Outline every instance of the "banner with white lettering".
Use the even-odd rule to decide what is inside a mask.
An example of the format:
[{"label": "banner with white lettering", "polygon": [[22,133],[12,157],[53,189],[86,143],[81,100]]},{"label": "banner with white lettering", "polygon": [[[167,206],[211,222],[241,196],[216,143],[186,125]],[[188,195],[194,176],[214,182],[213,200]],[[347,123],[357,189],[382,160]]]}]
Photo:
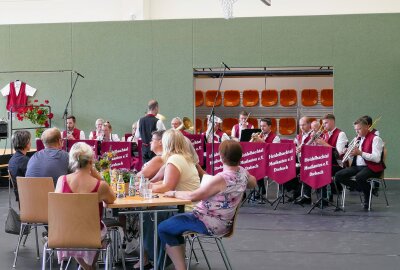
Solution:
[{"label": "banner with white lettering", "polygon": [[266,162],[265,158],[266,146],[267,144],[263,143],[241,142],[242,150],[242,158],[239,164],[248,171],[252,175],[257,179],[263,179],[266,175]]},{"label": "banner with white lettering", "polygon": [[[214,161],[213,163],[212,154],[212,145],[211,143],[207,143],[206,146],[206,173],[212,175],[212,168]],[[220,155],[218,151],[219,145],[219,143],[214,143],[214,158],[215,162],[214,167],[214,175],[215,175],[223,170],[223,165],[220,159]]]},{"label": "banner with white lettering", "polygon": [[283,184],[296,177],[296,148],[294,144],[288,143],[275,143],[273,144],[267,144],[266,151],[266,175],[273,180],[279,184]]},{"label": "banner with white lettering", "polygon": [[198,156],[199,161],[199,165],[202,166],[204,165],[204,158],[203,160],[204,152],[204,135],[198,134],[184,134],[191,142]]},{"label": "banner with white lettering", "polygon": [[324,146],[315,146],[303,145],[301,152],[301,170],[300,172],[301,180],[314,189],[318,189],[331,183],[332,163],[332,148]]},{"label": "banner with white lettering", "polygon": [[101,145],[101,155],[103,155],[103,153],[111,151],[115,153],[115,157],[112,158],[111,169],[128,169],[129,171],[131,164],[131,143],[129,142],[102,142]]},{"label": "banner with white lettering", "polygon": [[69,152],[71,148],[75,143],[79,142],[83,142],[89,145],[92,149],[94,153],[94,158],[97,159],[97,153],[98,141],[96,140],[68,140],[68,149],[66,150],[66,146],[67,146],[66,140],[62,140],[64,141],[63,150],[65,150],[65,151]]}]

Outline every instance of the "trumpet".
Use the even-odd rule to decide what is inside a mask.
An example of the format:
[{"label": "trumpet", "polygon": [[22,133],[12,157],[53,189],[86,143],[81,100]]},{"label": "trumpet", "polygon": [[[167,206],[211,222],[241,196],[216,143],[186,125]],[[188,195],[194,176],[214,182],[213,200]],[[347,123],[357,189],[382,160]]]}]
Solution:
[{"label": "trumpet", "polygon": [[251,136],[251,138],[249,142],[264,142],[264,141],[261,136],[262,136],[262,132],[256,132],[258,133],[253,133]]}]

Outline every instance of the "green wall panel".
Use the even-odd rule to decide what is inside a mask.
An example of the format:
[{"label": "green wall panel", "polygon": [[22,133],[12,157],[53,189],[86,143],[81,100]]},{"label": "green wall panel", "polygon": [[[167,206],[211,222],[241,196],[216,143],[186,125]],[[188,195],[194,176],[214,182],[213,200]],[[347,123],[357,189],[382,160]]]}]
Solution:
[{"label": "green wall panel", "polygon": [[232,20],[218,19],[195,20],[193,30],[193,51],[194,67],[220,67],[222,61],[231,66],[238,67],[257,67],[262,65],[262,40],[261,36],[262,18],[240,18]]},{"label": "green wall panel", "polygon": [[160,113],[166,116],[167,120],[165,123],[166,127],[170,128],[170,119],[177,116],[181,117],[187,116],[193,119],[193,87],[192,38],[192,21],[167,21],[153,22],[153,92],[153,98],[159,100],[160,106]]}]

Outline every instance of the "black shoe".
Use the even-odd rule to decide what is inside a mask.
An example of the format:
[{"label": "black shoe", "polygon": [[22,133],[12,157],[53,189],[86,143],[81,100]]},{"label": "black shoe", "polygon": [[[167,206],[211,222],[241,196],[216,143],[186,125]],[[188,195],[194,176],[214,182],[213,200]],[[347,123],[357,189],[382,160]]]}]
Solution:
[{"label": "black shoe", "polygon": [[302,204],[300,205],[307,204],[311,204],[311,198],[308,198],[304,196],[302,196],[295,200],[295,204]]},{"label": "black shoe", "polygon": [[370,209],[369,208],[369,203],[364,203],[363,205],[363,209],[366,210]]},{"label": "black shoe", "polygon": [[292,196],[288,198],[287,201],[288,202],[294,202],[296,199],[296,197]]},{"label": "black shoe", "polygon": [[[144,270],[149,270],[153,269],[153,266],[149,263],[144,266]],[[133,267],[133,270],[140,270],[140,266],[138,267]]]},{"label": "black shoe", "polygon": [[379,188],[378,187],[374,187],[372,190],[372,195],[376,196],[377,198],[379,195]]}]

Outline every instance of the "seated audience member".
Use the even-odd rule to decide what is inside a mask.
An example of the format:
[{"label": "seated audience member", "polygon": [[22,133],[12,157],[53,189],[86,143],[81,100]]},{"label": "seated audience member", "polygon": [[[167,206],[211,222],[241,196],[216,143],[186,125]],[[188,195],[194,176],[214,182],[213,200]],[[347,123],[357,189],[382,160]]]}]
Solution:
[{"label": "seated audience member", "polygon": [[231,138],[235,140],[240,141],[241,135],[242,130],[247,129],[253,129],[254,127],[253,125],[247,122],[249,115],[249,113],[245,111],[241,111],[239,114],[239,123],[234,125],[231,132]]},{"label": "seated audience member", "polygon": [[132,124],[132,133],[131,133],[132,135],[128,137],[126,141],[129,142],[133,142],[137,143],[138,141],[138,140],[135,136],[135,135],[137,128],[137,122],[136,122]]},{"label": "seated audience member", "polygon": [[[150,185],[153,192],[162,193],[172,190],[193,191],[200,187],[200,179],[196,167],[194,158],[191,153],[185,138],[180,131],[171,129],[164,132],[162,139],[163,153],[162,158],[166,165],[165,167],[164,178],[162,182],[154,183]],[[151,221],[151,215],[145,215],[144,226],[143,234],[145,239],[144,243],[145,251],[144,263],[150,267],[148,260],[153,258],[154,243],[153,238],[154,229],[153,228],[153,221]],[[159,222],[169,217],[169,214],[164,214],[160,213],[158,219]],[[193,205],[185,205],[185,211],[190,211],[193,209]],[[134,267],[134,269],[140,267],[138,262]],[[160,253],[160,258],[164,258],[163,257]]]},{"label": "seated audience member", "polygon": [[[73,173],[67,175],[63,175],[58,178],[57,184],[55,192],[60,193],[97,193],[99,200],[99,213],[102,213],[103,206],[103,202],[108,203],[112,203],[116,200],[114,193],[105,181],[101,181],[101,177],[94,167],[94,154],[92,148],[84,142],[78,142],[72,146],[69,155],[69,164]],[[98,252],[94,251],[59,251],[57,253],[59,262],[73,256],[76,260],[85,270],[90,269],[96,269],[96,267]],[[106,226],[100,221],[101,233],[101,238],[103,239],[107,232]]]},{"label": "seated audience member", "polygon": [[151,151],[155,153],[156,157],[155,155],[151,160],[144,164],[142,170],[136,175],[140,177],[143,175],[146,178],[150,179],[154,177],[164,164],[162,157],[163,150],[162,139],[162,138],[164,131],[162,130],[158,131],[153,131],[152,134],[152,138],[150,142],[150,147]]},{"label": "seated audience member", "polygon": [[117,134],[112,134],[112,127],[109,121],[105,121],[107,122],[104,122],[102,127],[103,137],[99,140],[106,141],[120,141],[120,140]]},{"label": "seated audience member", "polygon": [[31,144],[31,135],[29,131],[25,130],[19,130],[13,133],[12,142],[15,152],[9,161],[8,165],[8,169],[10,173],[11,179],[13,184],[16,201],[20,201],[19,200],[16,177],[24,177],[26,173],[29,157],[25,154],[30,150]]},{"label": "seated audience member", "polygon": [[35,153],[30,159],[27,166],[26,177],[52,177],[55,184],[59,176],[69,173],[68,166],[68,153],[62,150],[63,142],[60,130],[56,128],[51,128],[45,130],[41,136],[45,149]]},{"label": "seated audience member", "polygon": [[104,121],[104,120],[100,118],[96,120],[95,124],[96,130],[90,132],[89,135],[89,140],[98,140],[98,139],[103,137],[103,133],[102,128]]},{"label": "seated audience member", "polygon": [[228,140],[221,143],[219,151],[223,165],[223,171],[214,176],[208,181],[202,184],[200,188],[192,192],[175,190],[165,193],[166,196],[195,201],[200,201],[191,213],[178,214],[164,221],[159,225],[158,230],[160,239],[163,245],[166,244],[166,249],[169,256],[174,264],[175,269],[182,270],[186,269],[184,251],[184,239],[181,235],[187,231],[192,231],[208,235],[224,235],[230,232],[232,225],[235,212],[241,201],[243,194],[247,186],[252,188],[256,186],[256,179],[247,172],[239,163],[242,156],[242,150],[240,144],[232,140]]},{"label": "seated audience member", "polygon": [[85,136],[84,131],[80,130],[76,128],[76,120],[75,116],[71,115],[69,117],[68,115],[66,122],[67,126],[67,130],[63,131],[62,136],[63,138],[67,138],[69,140],[84,140],[85,138]]}]

